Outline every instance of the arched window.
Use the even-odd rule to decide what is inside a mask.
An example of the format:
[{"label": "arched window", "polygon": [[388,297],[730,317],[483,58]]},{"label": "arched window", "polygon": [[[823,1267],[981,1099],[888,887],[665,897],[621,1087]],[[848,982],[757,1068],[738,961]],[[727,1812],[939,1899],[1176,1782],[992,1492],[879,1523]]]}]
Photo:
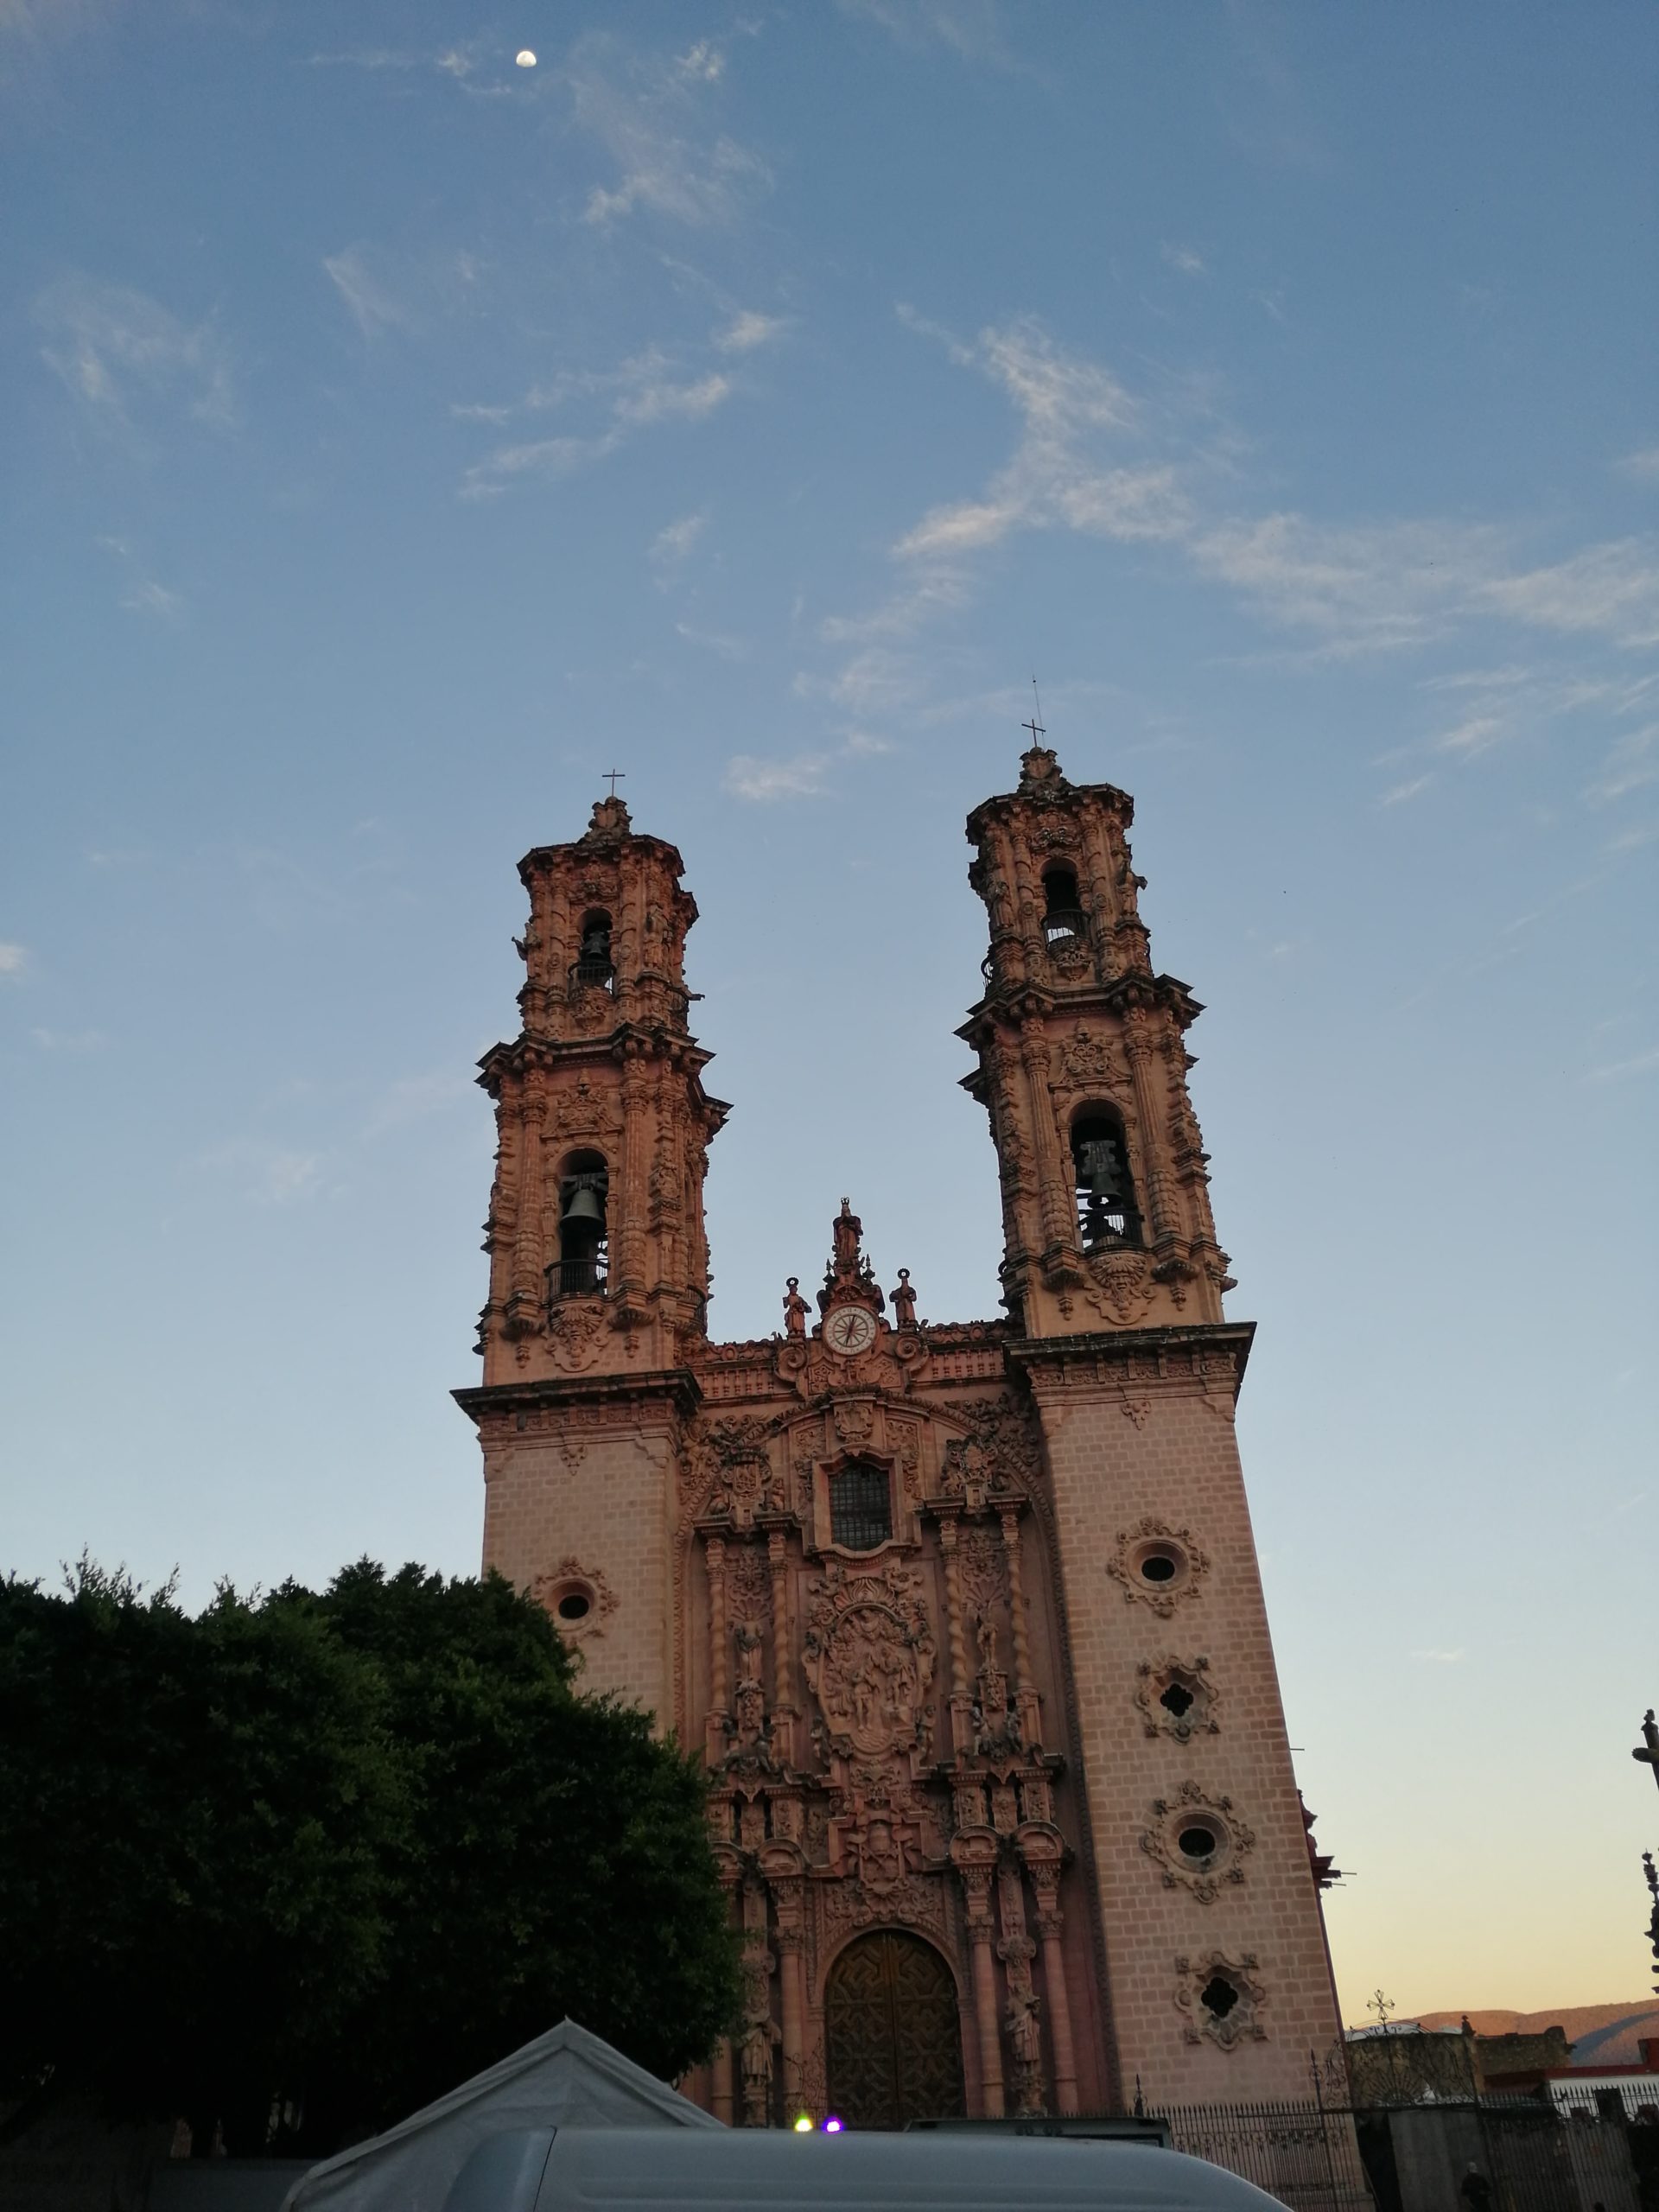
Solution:
[{"label": "arched window", "polygon": [[591,910],[583,916],[581,925],[579,956],[574,969],[574,979],[578,984],[610,989],[613,988],[614,973],[612,950],[612,923],[610,915],[602,910]]},{"label": "arched window", "polygon": [[555,1298],[596,1294],[605,1289],[607,1260],[607,1173],[604,1157],[596,1152],[577,1152],[566,1160],[559,1177],[560,1210],[557,1258],[548,1269],[550,1294]]},{"label": "arched window", "polygon": [[1052,944],[1064,938],[1084,937],[1086,928],[1075,870],[1068,866],[1053,866],[1046,871],[1043,877],[1045,900],[1045,933],[1046,941]]},{"label": "arched window", "polygon": [[829,1490],[832,1540],[849,1551],[872,1551],[892,1537],[891,1487],[887,1470],[870,1461],[853,1461],[830,1477]]},{"label": "arched window", "polygon": [[1142,1225],[1134,1194],[1122,1126],[1116,1115],[1091,1107],[1073,1125],[1071,1141],[1079,1232],[1085,1250],[1140,1247]]}]

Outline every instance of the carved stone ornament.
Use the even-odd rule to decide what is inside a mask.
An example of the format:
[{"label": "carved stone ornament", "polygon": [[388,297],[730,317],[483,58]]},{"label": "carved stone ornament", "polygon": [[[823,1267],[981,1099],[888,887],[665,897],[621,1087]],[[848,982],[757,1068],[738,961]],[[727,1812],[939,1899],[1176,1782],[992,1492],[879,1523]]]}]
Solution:
[{"label": "carved stone ornament", "polygon": [[819,1705],[828,1745],[842,1757],[904,1753],[921,1746],[930,1729],[932,1711],[929,1699],[936,1662],[935,1640],[921,1594],[921,1576],[890,1558],[878,1573],[848,1573],[839,1560],[810,1583],[803,1658],[809,1683]]},{"label": "carved stone ornament", "polygon": [[1181,1743],[1189,1742],[1195,1735],[1220,1733],[1217,1712],[1221,1700],[1210,1678],[1208,1656],[1200,1655],[1190,1660],[1166,1655],[1139,1663],[1135,1702],[1141,1714],[1147,1737],[1164,1735]]},{"label": "carved stone ornament", "polygon": [[[571,1554],[536,1576],[531,1586],[531,1595],[553,1617],[561,1638],[568,1644],[579,1644],[604,1635],[606,1622],[616,1610],[619,1602],[601,1570],[584,1566],[579,1559]],[[567,1601],[586,1600],[586,1610],[574,1616],[561,1610]]]},{"label": "carved stone ornament", "polygon": [[1240,1885],[1244,1879],[1242,1860],[1254,1847],[1255,1835],[1235,1812],[1230,1796],[1211,1797],[1199,1785],[1188,1780],[1173,1800],[1156,1799],[1152,1806],[1153,1823],[1141,1836],[1141,1848],[1160,1869],[1165,1887],[1185,1886],[1202,1904],[1213,1902],[1223,1885]]},{"label": "carved stone ornament", "polygon": [[1187,1528],[1173,1528],[1157,1516],[1149,1516],[1120,1533],[1107,1572],[1123,1586],[1125,1603],[1142,1603],[1161,1618],[1170,1618],[1179,1605],[1196,1598],[1201,1580],[1208,1572],[1209,1561]]},{"label": "carved stone ornament", "polygon": [[1072,1036],[1062,1042],[1059,1051],[1060,1072],[1065,1079],[1075,1083],[1086,1083],[1108,1078],[1114,1071],[1114,1059],[1103,1039],[1090,1035],[1079,1022]]},{"label": "carved stone ornament", "polygon": [[1230,2050],[1247,2041],[1266,2041],[1268,2033],[1261,2018],[1266,1993],[1255,1973],[1258,1963],[1256,1954],[1247,1952],[1234,1957],[1217,1949],[1199,1954],[1178,1955],[1174,1961],[1177,1980],[1173,2003],[1183,2018],[1183,2037],[1194,2045],[1207,2038],[1223,2050]]},{"label": "carved stone ornament", "polygon": [[741,1531],[748,1529],[757,1512],[780,1508],[782,1486],[775,1478],[770,1459],[771,1424],[762,1416],[745,1416],[715,1421],[694,1433],[687,1446],[685,1499],[690,1516],[728,1515]]},{"label": "carved stone ornament", "polygon": [[1154,1284],[1150,1265],[1145,1255],[1132,1251],[1105,1251],[1087,1254],[1086,1263],[1091,1287],[1084,1290],[1084,1298],[1102,1316],[1121,1325],[1132,1325],[1143,1318],[1152,1302]]},{"label": "carved stone ornament", "polygon": [[556,1305],[548,1325],[548,1338],[556,1365],[577,1372],[592,1368],[599,1357],[607,1319],[604,1307],[596,1300],[563,1300]]}]

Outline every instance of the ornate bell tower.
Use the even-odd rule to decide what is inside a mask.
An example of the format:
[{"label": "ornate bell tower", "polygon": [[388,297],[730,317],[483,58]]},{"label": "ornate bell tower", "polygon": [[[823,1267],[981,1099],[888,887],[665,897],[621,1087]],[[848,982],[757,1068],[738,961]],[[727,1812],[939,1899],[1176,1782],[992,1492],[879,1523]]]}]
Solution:
[{"label": "ornate bell tower", "polygon": [[680,1415],[697,1394],[686,1362],[703,1339],[709,1278],[702,1196],[707,1147],[728,1110],[701,1083],[709,1057],[690,1033],[683,950],[696,912],[673,845],[632,831],[626,804],[613,794],[595,804],[588,832],[576,842],[532,849],[519,865],[531,912],[518,949],[525,968],[519,1036],[484,1056],[480,1081],[496,1103],[499,1151],[484,1239],[490,1259],[489,1297],[479,1320],[484,1387],[455,1394],[481,1432],[486,1485],[485,1560],[542,1597],[570,1635],[599,1627],[617,1605],[623,1576],[652,1596],[622,1630],[595,1641],[588,1662],[593,1686],[650,1693],[666,1675],[666,1561],[662,1522]]},{"label": "ornate bell tower", "polygon": [[1210,1213],[1205,1153],[1187,1092],[1184,1033],[1202,1009],[1182,982],[1153,973],[1128,838],[1134,800],[1109,784],[1074,786],[1061,773],[1054,753],[1036,745],[1025,753],[1017,791],[984,801],[968,818],[976,857],[969,874],[992,919],[986,993],[959,1033],[978,1053],[980,1066],[963,1085],[988,1109],[998,1153],[1005,1224],[1004,1301],[1027,1337],[1222,1319],[1221,1293],[1232,1287]]}]

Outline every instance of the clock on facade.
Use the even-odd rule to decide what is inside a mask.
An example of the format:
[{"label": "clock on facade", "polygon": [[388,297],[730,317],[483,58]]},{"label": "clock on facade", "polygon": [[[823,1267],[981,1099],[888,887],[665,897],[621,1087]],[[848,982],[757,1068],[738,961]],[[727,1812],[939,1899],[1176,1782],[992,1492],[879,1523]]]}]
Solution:
[{"label": "clock on facade", "polygon": [[865,1309],[855,1307],[844,1307],[832,1313],[824,1323],[823,1339],[830,1349],[844,1357],[853,1357],[868,1351],[876,1338],[877,1323],[874,1315]]}]

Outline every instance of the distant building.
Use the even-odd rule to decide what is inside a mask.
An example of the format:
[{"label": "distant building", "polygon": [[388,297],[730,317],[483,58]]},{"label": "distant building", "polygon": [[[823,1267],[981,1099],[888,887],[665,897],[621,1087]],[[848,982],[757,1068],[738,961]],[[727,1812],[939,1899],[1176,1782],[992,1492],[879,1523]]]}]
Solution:
[{"label": "distant building", "polygon": [[[1187,2102],[1306,2096],[1310,2058],[1340,2042],[1313,1855],[1296,1792],[1236,1440],[1233,1414],[1253,1331],[1222,1312],[1231,1279],[1211,1221],[1203,1142],[1188,1095],[1185,1033],[1200,1010],[1185,984],[1153,969],[1128,840],[1133,801],[1109,784],[1074,785],[1036,745],[1014,790],[974,810],[970,880],[989,917],[983,989],[960,1033],[976,1064],[963,1083],[988,1114],[1002,1192],[1004,1316],[948,1323],[920,1321],[907,1268],[884,1290],[845,1199],[816,1307],[789,1278],[779,1332],[749,1343],[709,1340],[703,1170],[729,1109],[703,1088],[709,1054],[690,1033],[683,950],[696,912],[674,846],[636,832],[620,798],[601,799],[583,837],[529,853],[520,1034],[481,1063],[499,1123],[480,1386],[456,1393],[484,1447],[486,1561],[538,1597],[584,1658],[588,1685],[639,1702],[708,1760],[718,1853],[746,1945],[744,2025],[689,2089],[723,2120],[775,2126],[804,2111],[884,2126],[921,2116],[1100,2110],[1134,2098]],[[929,1108],[890,1099],[880,1106],[894,1146],[927,1174]],[[832,1161],[800,1160],[831,1190]]]}]

